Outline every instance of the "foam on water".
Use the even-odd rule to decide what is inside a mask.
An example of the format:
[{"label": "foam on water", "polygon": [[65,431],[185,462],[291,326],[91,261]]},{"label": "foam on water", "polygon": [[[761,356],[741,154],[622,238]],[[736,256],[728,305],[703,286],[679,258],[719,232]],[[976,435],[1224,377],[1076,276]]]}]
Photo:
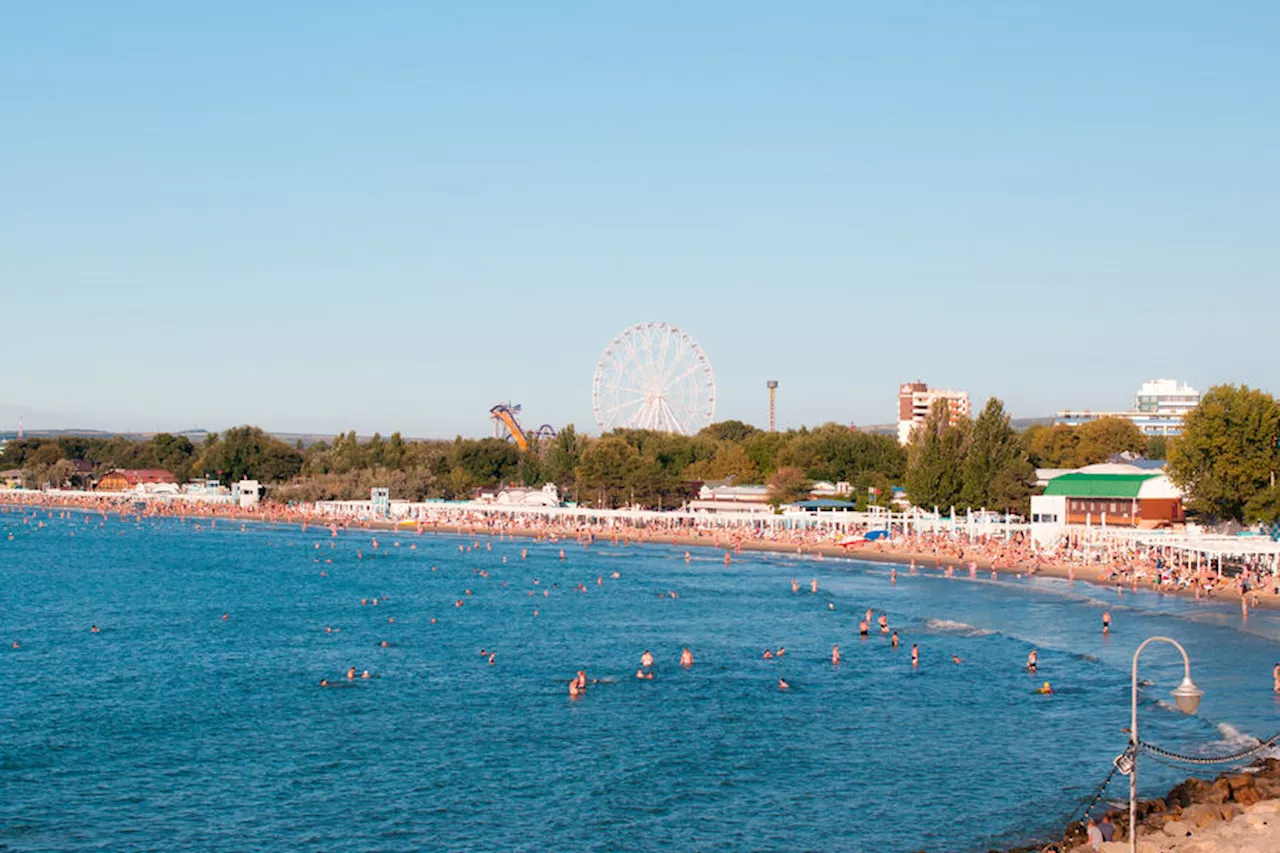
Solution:
[{"label": "foam on water", "polygon": [[934,631],[958,634],[969,637],[977,637],[990,636],[998,632],[980,628],[966,623],[947,619],[929,618],[925,620],[926,627]]}]

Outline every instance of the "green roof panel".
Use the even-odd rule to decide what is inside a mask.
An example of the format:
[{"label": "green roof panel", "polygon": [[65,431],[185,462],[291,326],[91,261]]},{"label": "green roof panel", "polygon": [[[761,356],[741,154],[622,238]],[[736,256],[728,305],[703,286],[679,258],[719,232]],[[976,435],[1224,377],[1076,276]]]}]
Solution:
[{"label": "green roof panel", "polygon": [[1142,484],[1159,474],[1104,474],[1070,473],[1050,479],[1043,494],[1049,495],[1084,498],[1138,498]]}]

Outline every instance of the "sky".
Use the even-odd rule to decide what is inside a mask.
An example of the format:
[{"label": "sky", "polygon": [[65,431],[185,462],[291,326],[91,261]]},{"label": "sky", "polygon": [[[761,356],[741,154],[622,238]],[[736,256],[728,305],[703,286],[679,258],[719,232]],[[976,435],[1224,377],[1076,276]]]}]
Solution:
[{"label": "sky", "polygon": [[832,2],[567,3],[95,2],[7,5],[0,49],[0,426],[173,430],[252,423],[274,431],[485,435],[494,403],[521,402],[525,420],[593,431],[592,372],[609,341],[635,322],[672,322],[697,340],[716,372],[716,418],[767,422],[766,379],[778,380],[778,425],[893,422],[898,384],[913,379],[1002,399],[1015,417],[1045,416],[1060,408],[1124,409],[1143,380],[1170,376],[1201,388],[1230,381],[1280,392],[1274,330],[1280,311],[1280,50],[1280,5],[1269,2],[890,3]]}]

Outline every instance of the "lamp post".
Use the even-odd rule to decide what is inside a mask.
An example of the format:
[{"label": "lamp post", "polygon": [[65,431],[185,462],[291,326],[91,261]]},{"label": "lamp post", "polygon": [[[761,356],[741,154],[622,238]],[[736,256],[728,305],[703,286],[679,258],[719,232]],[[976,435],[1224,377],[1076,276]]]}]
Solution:
[{"label": "lamp post", "polygon": [[1138,737],[1137,714],[1138,684],[1138,658],[1146,646],[1154,642],[1164,642],[1174,646],[1181,652],[1184,662],[1184,678],[1181,683],[1172,693],[1179,710],[1187,714],[1192,714],[1197,710],[1203,691],[1197,688],[1191,680],[1189,658],[1181,644],[1169,638],[1157,636],[1149,638],[1140,644],[1134,653],[1132,665],[1131,696],[1131,718],[1130,737],[1131,753],[1129,809],[1129,819],[1130,853],[1137,853],[1137,823],[1136,819],[1137,803],[1137,779]]}]

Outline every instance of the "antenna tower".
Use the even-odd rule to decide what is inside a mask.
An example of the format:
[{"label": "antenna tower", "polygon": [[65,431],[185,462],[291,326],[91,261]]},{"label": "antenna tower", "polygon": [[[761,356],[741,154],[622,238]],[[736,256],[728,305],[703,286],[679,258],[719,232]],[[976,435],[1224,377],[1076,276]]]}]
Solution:
[{"label": "antenna tower", "polygon": [[766,383],[768,389],[769,401],[769,410],[768,414],[769,426],[769,432],[776,432],[776,392],[778,385],[777,380],[768,380]]}]

